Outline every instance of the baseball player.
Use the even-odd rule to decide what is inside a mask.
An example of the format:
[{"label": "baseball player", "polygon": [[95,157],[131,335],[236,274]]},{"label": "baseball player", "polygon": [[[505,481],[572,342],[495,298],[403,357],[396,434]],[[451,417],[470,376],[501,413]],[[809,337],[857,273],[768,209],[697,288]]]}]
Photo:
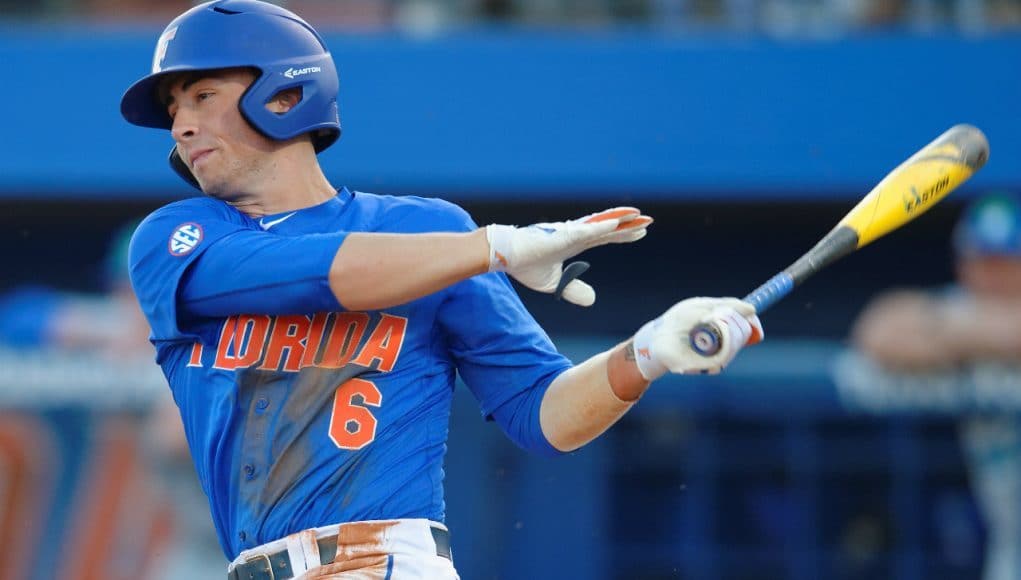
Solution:
[{"label": "baseball player", "polygon": [[[866,307],[854,325],[853,345],[889,374],[882,382],[896,385],[897,377],[941,373],[946,377],[958,376],[954,371],[968,369],[965,377],[1013,364],[1015,372],[1021,357],[1021,198],[1003,192],[986,195],[969,205],[955,226],[953,240],[957,284],[940,290],[899,290],[881,295]],[[973,488],[988,534],[982,578],[986,580],[1021,580],[1021,423],[1014,411],[966,410],[960,424],[961,441]]]},{"label": "baseball player", "polygon": [[[454,377],[460,375],[485,413],[524,449],[553,456],[576,449],[595,438],[624,414],[656,378],[666,373],[718,373],[744,345],[759,340],[763,332],[751,305],[732,298],[697,298],[680,302],[619,345],[575,366],[561,355],[520,302],[507,276],[536,291],[553,293],[563,281],[563,260],[597,245],[638,241],[652,220],[634,208],[616,208],[574,220],[523,227],[496,225],[480,228],[457,206],[435,199],[373,195],[330,185],[315,156],[339,138],[337,71],[322,38],[303,19],[280,7],[252,0],[219,0],[194,7],[171,22],[158,40],[150,74],[132,85],[121,100],[122,115],[133,124],[170,130],[175,143],[169,160],[175,172],[206,195],[173,203],[150,214],[134,233],[129,254],[131,281],[152,329],[151,340],[181,413],[191,452],[229,565],[227,578],[457,578],[444,519],[443,463]],[[698,355],[687,344],[690,327],[708,320],[720,325],[724,348],[711,358]],[[577,279],[561,288],[564,299],[585,306],[595,301],[594,289]]]}]

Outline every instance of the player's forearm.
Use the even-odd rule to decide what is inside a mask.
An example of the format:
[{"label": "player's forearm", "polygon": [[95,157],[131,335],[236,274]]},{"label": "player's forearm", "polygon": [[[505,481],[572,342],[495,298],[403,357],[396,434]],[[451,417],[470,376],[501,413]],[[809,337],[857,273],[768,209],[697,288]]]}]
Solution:
[{"label": "player's forearm", "polygon": [[593,357],[561,374],[550,386],[545,395],[540,408],[540,422],[543,432],[550,444],[562,451],[570,451],[579,448],[599,436],[623,416],[648,388],[650,383],[642,378],[634,361],[632,348],[629,341]]},{"label": "player's forearm", "polygon": [[959,361],[972,361],[984,359],[1006,359],[1015,360],[1021,357],[1021,301],[1009,300],[977,300],[971,301],[948,302],[942,305],[938,318],[942,326],[940,336],[952,355]]},{"label": "player's forearm", "polygon": [[435,292],[464,279],[488,271],[489,261],[489,248],[484,228],[468,233],[391,234],[353,233],[347,237],[334,258],[329,275],[330,288],[343,306],[351,310],[374,310],[402,304]]}]

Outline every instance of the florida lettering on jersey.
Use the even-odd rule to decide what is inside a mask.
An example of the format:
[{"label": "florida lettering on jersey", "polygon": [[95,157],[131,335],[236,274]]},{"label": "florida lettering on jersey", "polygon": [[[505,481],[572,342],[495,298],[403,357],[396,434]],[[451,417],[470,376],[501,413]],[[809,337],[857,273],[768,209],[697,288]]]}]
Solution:
[{"label": "florida lettering on jersey", "polygon": [[[391,371],[397,363],[404,341],[408,322],[407,318],[386,313],[340,312],[336,313],[318,313],[313,316],[295,315],[240,315],[227,318],[218,339],[213,367],[222,370],[235,370],[255,367],[260,370],[296,373],[307,367],[338,369],[350,363],[385,372]],[[200,342],[193,345],[188,367],[202,367],[204,347]]]}]

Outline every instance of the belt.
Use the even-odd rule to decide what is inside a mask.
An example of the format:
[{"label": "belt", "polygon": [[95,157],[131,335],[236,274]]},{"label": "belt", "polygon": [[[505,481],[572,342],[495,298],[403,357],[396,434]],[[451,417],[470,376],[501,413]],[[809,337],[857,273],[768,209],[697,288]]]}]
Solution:
[{"label": "belt", "polygon": [[[242,564],[237,565],[228,574],[228,580],[282,580],[294,577],[288,551],[284,550],[271,554],[261,554]],[[322,565],[333,563],[338,549],[338,537],[334,535],[318,539],[317,542]],[[435,543],[437,556],[452,560],[450,545],[449,531],[440,528],[430,527],[431,534]]]}]

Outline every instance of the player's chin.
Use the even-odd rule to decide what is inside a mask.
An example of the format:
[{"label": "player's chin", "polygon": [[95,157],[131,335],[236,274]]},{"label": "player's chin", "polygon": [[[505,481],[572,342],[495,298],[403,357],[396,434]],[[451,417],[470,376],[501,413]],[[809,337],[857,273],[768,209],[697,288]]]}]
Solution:
[{"label": "player's chin", "polygon": [[232,203],[242,201],[245,196],[239,192],[238,188],[229,185],[225,183],[215,183],[208,186],[199,181],[202,190],[206,195],[225,202]]},{"label": "player's chin", "polygon": [[205,194],[215,198],[226,200],[227,194],[230,189],[224,181],[222,180],[211,179],[196,173],[195,176],[201,189]]}]

